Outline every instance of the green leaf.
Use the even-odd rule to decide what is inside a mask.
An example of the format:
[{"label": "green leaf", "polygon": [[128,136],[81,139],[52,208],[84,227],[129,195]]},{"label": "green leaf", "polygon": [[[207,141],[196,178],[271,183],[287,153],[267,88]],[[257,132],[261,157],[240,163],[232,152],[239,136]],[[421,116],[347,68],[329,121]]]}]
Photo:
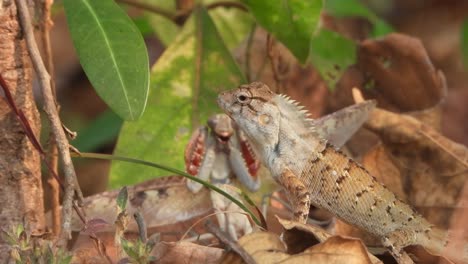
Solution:
[{"label": "green leaf", "polygon": [[242,2],[248,6],[259,24],[275,36],[279,40],[288,47],[298,60],[304,63],[308,56],[310,39],[318,23],[322,6],[322,0],[314,0],[296,1],[292,0],[274,1],[242,0]]},{"label": "green leaf", "polygon": [[128,240],[121,238],[121,245],[127,255],[134,260],[138,259],[139,257],[138,253],[136,252],[135,247],[136,245],[132,242]]},{"label": "green leaf", "polygon": [[[166,47],[169,46],[180,32],[180,27],[169,19],[163,16],[154,13],[146,12],[149,22],[158,38]],[[175,14],[176,10],[176,1],[160,0],[143,0],[144,3],[150,4],[171,12]]]},{"label": "green leaf", "polygon": [[126,186],[124,186],[119,192],[118,196],[117,197],[117,204],[120,210],[121,211],[125,210],[128,198],[128,190]]},{"label": "green leaf", "polygon": [[461,46],[463,58],[463,63],[466,70],[468,67],[468,20],[465,20],[462,25],[461,32]]},{"label": "green leaf", "polygon": [[[241,42],[245,40],[253,26],[254,22],[253,17],[249,13],[244,11],[237,8],[222,8],[218,7],[210,10],[209,13],[217,28],[219,33],[228,49],[232,50],[238,47]],[[206,0],[202,2],[206,3],[205,4],[217,2],[219,1]]]},{"label": "green leaf", "polygon": [[86,152],[94,150],[103,145],[110,142],[118,136],[123,120],[112,111],[108,110],[103,113],[97,117],[94,121],[83,130],[78,132],[78,137],[73,141],[73,145],[82,152]]},{"label": "green leaf", "polygon": [[135,25],[139,30],[142,35],[146,37],[147,36],[152,34],[153,33],[153,29],[151,25],[147,16],[143,15],[140,16],[131,18],[133,19],[132,20]]},{"label": "green leaf", "polygon": [[385,35],[394,31],[392,27],[388,23],[381,19],[365,5],[359,0],[345,0],[347,1],[339,0],[324,0],[324,9],[328,13],[333,16],[340,17],[347,17],[352,16],[363,17],[369,20],[374,26],[372,34],[373,37],[379,37]]},{"label": "green leaf", "polygon": [[318,70],[330,89],[334,88],[336,83],[347,68],[349,66],[356,62],[356,46],[354,42],[346,38],[335,32],[324,29],[322,29],[311,39],[309,59],[311,64]]},{"label": "green leaf", "polygon": [[63,0],[68,23],[74,45],[84,70],[100,97],[121,117],[126,120],[135,120],[141,116],[145,108],[148,93],[149,73],[149,67],[148,56],[143,39],[138,29],[124,11],[112,0]]},{"label": "green leaf", "polygon": [[[184,149],[193,130],[200,125],[205,123],[209,116],[220,111],[216,103],[216,98],[219,91],[233,88],[246,81],[223,42],[206,10],[198,7],[186,23],[182,32],[165,52],[152,69],[152,80],[147,112],[136,123],[125,123],[121,131],[116,149],[115,154],[167,164],[167,165],[184,171]],[[128,185],[165,174],[165,172],[127,164],[112,162],[110,185],[114,187]]]}]

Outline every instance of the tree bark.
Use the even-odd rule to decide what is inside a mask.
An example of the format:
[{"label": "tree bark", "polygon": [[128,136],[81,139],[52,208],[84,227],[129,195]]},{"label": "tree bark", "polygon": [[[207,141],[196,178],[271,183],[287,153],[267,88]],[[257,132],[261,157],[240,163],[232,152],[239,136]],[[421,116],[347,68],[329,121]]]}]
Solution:
[{"label": "tree bark", "polygon": [[[0,96],[0,202],[0,226],[5,230],[24,222],[32,234],[41,234],[44,230],[44,216],[43,193],[41,179],[40,158],[39,154],[33,147],[23,130],[17,118],[8,106],[2,93]],[[30,124],[33,131],[38,139],[40,134],[40,117],[33,98],[32,81],[32,67],[18,20],[16,6],[14,0],[0,0],[0,71],[8,86],[19,109],[23,111]],[[0,263],[4,263],[9,255],[9,249],[0,236]]]}]

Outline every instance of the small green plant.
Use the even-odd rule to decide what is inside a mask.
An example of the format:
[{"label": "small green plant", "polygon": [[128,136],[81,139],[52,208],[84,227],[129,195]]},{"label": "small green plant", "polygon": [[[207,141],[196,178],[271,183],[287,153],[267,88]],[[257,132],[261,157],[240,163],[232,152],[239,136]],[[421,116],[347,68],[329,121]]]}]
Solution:
[{"label": "small green plant", "polygon": [[155,257],[150,255],[154,247],[159,240],[159,234],[156,234],[149,239],[147,239],[147,234],[146,225],[141,214],[137,212],[133,215],[137,223],[140,237],[135,241],[131,241],[124,238],[124,234],[129,221],[126,209],[128,198],[128,192],[127,187],[123,187],[120,191],[117,197],[117,205],[118,215],[115,224],[116,228],[115,237],[115,244],[121,247],[128,257],[123,259],[124,261],[132,263],[149,263],[156,260]]},{"label": "small green plant", "polygon": [[14,261],[18,264],[27,263],[33,263],[64,264],[71,264],[72,256],[69,252],[55,246],[51,241],[36,237],[31,236],[31,234],[27,232],[22,224],[15,227],[12,227],[10,231],[2,231],[2,236],[11,248],[10,253],[10,259]]},{"label": "small green plant", "polygon": [[131,241],[121,238],[121,244],[123,249],[128,256],[131,263],[139,263],[137,264],[149,263],[156,260],[155,256],[151,256],[150,254],[156,244],[156,241],[150,239],[146,242],[144,242],[139,238],[135,241]]}]

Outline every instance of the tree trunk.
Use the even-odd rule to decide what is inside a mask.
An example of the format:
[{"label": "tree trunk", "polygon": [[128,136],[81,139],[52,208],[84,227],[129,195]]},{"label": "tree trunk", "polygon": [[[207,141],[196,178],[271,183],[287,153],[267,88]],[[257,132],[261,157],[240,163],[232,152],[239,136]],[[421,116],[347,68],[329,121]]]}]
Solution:
[{"label": "tree trunk", "polygon": [[[3,93],[0,93],[0,215],[0,226],[4,229],[8,229],[21,223],[26,223],[32,233],[40,233],[44,231],[44,217],[43,194],[41,181],[40,158],[38,153],[33,147],[23,130],[15,114],[11,111],[4,99]],[[8,86],[19,109],[23,111],[30,124],[33,131],[38,138],[40,134],[40,118],[33,98],[32,83],[32,67],[18,20],[15,0],[0,0],[0,71]],[[9,249],[0,236],[0,263],[4,263],[9,255]]]}]

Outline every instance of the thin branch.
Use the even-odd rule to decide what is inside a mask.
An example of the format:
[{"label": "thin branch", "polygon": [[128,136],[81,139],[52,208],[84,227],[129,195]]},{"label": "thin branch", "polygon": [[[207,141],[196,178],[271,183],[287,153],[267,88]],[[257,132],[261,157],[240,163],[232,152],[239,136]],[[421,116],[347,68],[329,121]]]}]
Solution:
[{"label": "thin branch", "polygon": [[176,12],[173,12],[157,6],[150,4],[137,0],[115,0],[118,2],[126,4],[141,9],[151,12],[155,14],[160,15],[172,21],[176,20],[177,16]]},{"label": "thin branch", "polygon": [[[47,159],[51,167],[51,171],[47,174],[47,183],[50,188],[50,200],[52,216],[52,231],[54,236],[58,237],[60,233],[61,227],[60,200],[60,194],[59,183],[55,180],[54,175],[58,175],[58,152],[56,143],[51,130],[49,133],[49,142],[47,154]],[[45,58],[45,66],[51,77],[50,82],[53,96],[55,100],[56,98],[55,79],[55,73],[52,55],[50,37],[50,30],[53,25],[50,15],[51,5],[53,4],[53,0],[41,0],[42,13],[40,26],[41,28],[41,36],[43,49],[43,53]],[[58,106],[56,99],[54,103]]]},{"label": "thin branch", "polygon": [[63,212],[62,225],[62,231],[59,242],[64,245],[67,240],[71,238],[71,223],[73,200],[75,189],[77,190],[78,198],[81,198],[79,188],[77,185],[76,175],[69,151],[69,144],[64,132],[62,126],[55,103],[50,82],[50,77],[46,69],[39,53],[37,45],[35,41],[33,29],[28,8],[25,0],[16,0],[19,18],[33,66],[38,76],[44,102],[44,109],[51,124],[51,127],[54,134],[64,171],[65,179],[65,188],[62,211]]},{"label": "thin branch", "polygon": [[230,8],[234,8],[247,12],[248,10],[246,6],[239,2],[231,1],[218,1],[216,2],[215,2],[208,4],[205,6],[208,10],[220,7]]},{"label": "thin branch", "polygon": [[[161,7],[137,0],[115,0],[118,2],[126,4],[164,17],[172,21],[178,25],[182,25],[186,20],[193,10],[193,8],[184,10],[175,11],[175,12],[162,8]],[[218,1],[205,6],[208,10],[217,8],[221,7],[230,8],[236,8],[243,11],[248,11],[248,9],[241,3],[233,1]]]},{"label": "thin branch", "polygon": [[205,222],[205,226],[209,232],[216,236],[221,242],[228,246],[241,257],[244,261],[244,262],[249,264],[252,263],[256,263],[252,256],[245,251],[237,242],[232,240],[226,233],[222,231],[217,227],[210,221]]},{"label": "thin branch", "polygon": [[143,217],[140,212],[135,212],[134,215],[133,215],[138,227],[140,239],[143,243],[146,243],[147,241],[147,229],[146,224]]},{"label": "thin branch", "polygon": [[252,27],[249,33],[246,46],[245,55],[245,68],[246,76],[247,80],[249,83],[253,81],[252,76],[251,60],[251,56],[253,41],[257,27],[257,23],[253,23]]}]

